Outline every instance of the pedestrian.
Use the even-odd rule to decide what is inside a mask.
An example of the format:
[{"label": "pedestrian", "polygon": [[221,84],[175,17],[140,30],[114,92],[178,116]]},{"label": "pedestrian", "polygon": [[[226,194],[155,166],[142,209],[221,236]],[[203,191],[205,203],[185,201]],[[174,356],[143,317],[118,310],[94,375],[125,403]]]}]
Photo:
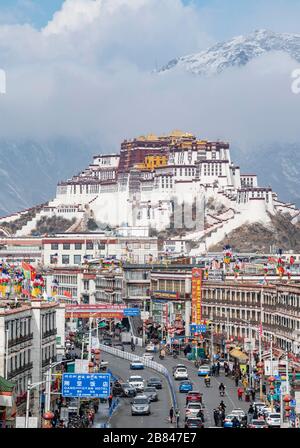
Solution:
[{"label": "pedestrian", "polygon": [[112,394],[111,394],[108,399],[109,407],[110,408],[112,404],[113,397]]},{"label": "pedestrian", "polygon": [[213,410],[213,415],[215,423],[215,426],[219,426],[220,414],[218,410],[216,409]]},{"label": "pedestrian", "polygon": [[251,391],[251,398],[253,402],[255,401],[255,397],[256,393],[254,388],[252,388]]},{"label": "pedestrian", "polygon": [[240,423],[236,416],[232,419],[232,426],[233,428],[240,427]]},{"label": "pedestrian", "polygon": [[245,401],[248,402],[250,401],[250,392],[248,388],[247,388],[245,392]]},{"label": "pedestrian", "polygon": [[216,368],[214,363],[212,366],[211,372],[212,370],[212,376],[216,376],[215,375]]},{"label": "pedestrian", "polygon": [[97,413],[98,413],[98,411],[99,407],[97,403],[95,403],[93,404],[94,412]]},{"label": "pedestrian", "polygon": [[239,383],[239,378],[236,374],[235,379],[235,384],[237,388]]},{"label": "pedestrian", "polygon": [[220,364],[218,361],[216,368],[216,375],[219,376],[220,370]]},{"label": "pedestrian", "polygon": [[265,396],[266,393],[266,386],[265,382],[262,386],[262,391]]},{"label": "pedestrian", "polygon": [[171,407],[169,413],[170,422],[173,423],[174,411],[173,407]]},{"label": "pedestrian", "polygon": [[244,391],[242,387],[239,387],[237,391],[238,396],[238,400],[242,401],[243,397],[243,395]]}]

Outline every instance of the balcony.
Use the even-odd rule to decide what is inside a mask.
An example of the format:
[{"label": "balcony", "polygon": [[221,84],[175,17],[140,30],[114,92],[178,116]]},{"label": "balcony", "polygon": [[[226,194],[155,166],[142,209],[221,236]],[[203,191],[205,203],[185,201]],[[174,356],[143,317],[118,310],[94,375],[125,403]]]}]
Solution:
[{"label": "balcony", "polygon": [[46,358],[46,359],[42,361],[42,367],[50,366],[50,363],[56,362],[57,358],[55,355],[54,357],[48,358]]},{"label": "balcony", "polygon": [[34,363],[30,362],[26,364],[13,370],[8,373],[8,379],[10,379],[28,370],[31,370],[33,366],[33,364]]},{"label": "balcony", "polygon": [[44,339],[46,338],[57,334],[57,329],[51,329],[53,330],[49,330],[45,332],[44,331],[42,338]]},{"label": "balcony", "polygon": [[12,347],[28,341],[32,339],[33,339],[33,333],[32,333],[22,336],[17,337],[19,338],[12,339],[8,341],[8,347],[10,348]]}]

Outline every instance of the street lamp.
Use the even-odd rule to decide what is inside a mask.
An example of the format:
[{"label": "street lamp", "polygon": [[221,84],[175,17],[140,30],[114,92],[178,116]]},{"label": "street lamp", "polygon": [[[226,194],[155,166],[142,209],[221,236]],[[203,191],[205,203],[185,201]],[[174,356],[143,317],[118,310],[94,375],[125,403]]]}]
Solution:
[{"label": "street lamp", "polygon": [[27,388],[26,405],[26,411],[25,424],[25,428],[28,428],[29,420],[29,415],[30,397],[30,391],[35,388],[45,383],[47,381],[43,381],[36,383],[31,383],[29,380],[28,382]]}]

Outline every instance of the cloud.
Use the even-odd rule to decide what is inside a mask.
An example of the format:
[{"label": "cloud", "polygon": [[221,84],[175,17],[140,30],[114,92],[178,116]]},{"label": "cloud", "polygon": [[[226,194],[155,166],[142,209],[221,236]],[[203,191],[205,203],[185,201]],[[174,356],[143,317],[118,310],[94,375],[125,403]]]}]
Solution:
[{"label": "cloud", "polygon": [[298,120],[300,108],[300,95],[292,95],[290,73],[298,65],[283,53],[268,54],[253,61],[245,67],[228,70],[217,77],[204,79],[184,73],[153,74],[152,69],[168,61],[173,57],[201,50],[213,42],[213,38],[205,33],[200,10],[191,5],[185,5],[179,0],[66,0],[63,6],[43,30],[39,31],[28,25],[0,26],[0,68],[5,68],[7,75],[7,94],[0,97],[0,137],[42,139],[58,136],[77,138],[93,137],[99,141],[104,150],[117,150],[122,139],[150,132],[163,133],[176,128],[194,132],[201,137],[213,139],[218,138],[238,142],[246,147],[270,140],[289,141],[300,140]]}]

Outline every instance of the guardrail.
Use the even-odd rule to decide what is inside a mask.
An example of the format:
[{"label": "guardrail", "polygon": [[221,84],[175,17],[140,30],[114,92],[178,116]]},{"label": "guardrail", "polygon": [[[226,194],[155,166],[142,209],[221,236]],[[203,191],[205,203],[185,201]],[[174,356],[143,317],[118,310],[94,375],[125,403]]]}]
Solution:
[{"label": "guardrail", "polygon": [[168,384],[171,399],[174,410],[178,409],[177,399],[175,389],[172,378],[167,368],[156,362],[149,359],[146,359],[125,351],[120,350],[113,347],[108,346],[99,344],[99,348],[105,352],[119,357],[131,361],[138,360],[142,362],[145,366],[160,373],[165,377]]}]

